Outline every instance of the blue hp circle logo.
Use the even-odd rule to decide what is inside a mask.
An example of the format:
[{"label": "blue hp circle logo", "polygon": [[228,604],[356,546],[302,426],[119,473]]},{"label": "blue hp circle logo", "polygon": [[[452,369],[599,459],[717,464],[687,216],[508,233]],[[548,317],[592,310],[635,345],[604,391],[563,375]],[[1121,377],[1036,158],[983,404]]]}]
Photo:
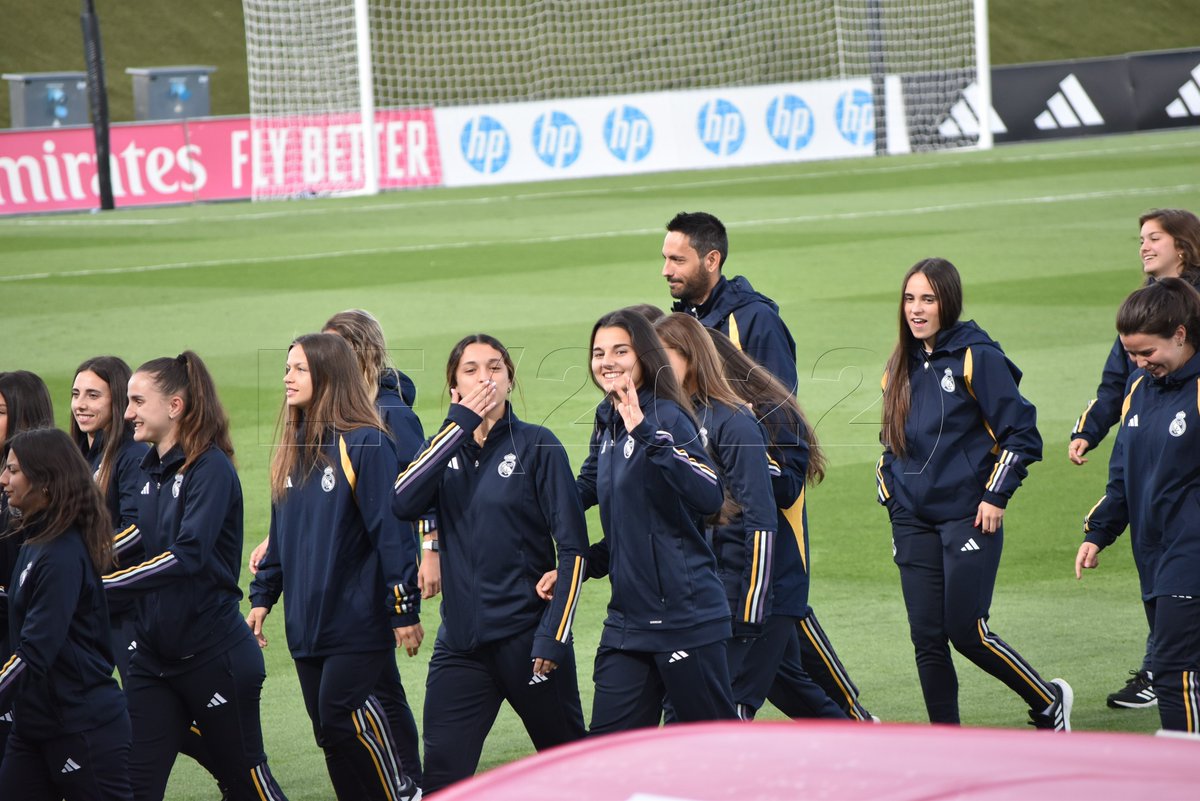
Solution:
[{"label": "blue hp circle logo", "polygon": [[801,150],[809,144],[814,132],[814,122],[812,110],[802,98],[790,94],[775,97],[768,106],[766,119],[768,132],[777,145],[785,150],[792,151]]},{"label": "blue hp circle logo", "polygon": [[740,110],[730,102],[722,99],[714,99],[702,105],[697,120],[699,137],[708,150],[718,156],[734,154],[739,150],[745,140],[745,124]]},{"label": "blue hp circle logo", "polygon": [[579,127],[569,115],[558,111],[543,113],[535,121],[532,132],[533,146],[539,158],[551,168],[565,168],[574,163],[580,154],[582,146],[582,137]]},{"label": "blue hp circle logo", "polygon": [[838,130],[844,139],[855,145],[872,145],[875,140],[875,122],[872,95],[864,90],[856,89],[840,95],[835,108],[835,113]]},{"label": "blue hp circle logo", "polygon": [[463,128],[460,140],[461,149],[465,159],[476,171],[486,174],[496,173],[504,167],[510,155],[510,141],[508,133],[499,121],[489,115],[481,115],[470,119]]},{"label": "blue hp circle logo", "polygon": [[641,110],[634,106],[624,105],[615,108],[606,116],[604,126],[604,135],[606,146],[615,158],[626,163],[635,163],[646,157],[653,147],[653,128],[649,119]]}]

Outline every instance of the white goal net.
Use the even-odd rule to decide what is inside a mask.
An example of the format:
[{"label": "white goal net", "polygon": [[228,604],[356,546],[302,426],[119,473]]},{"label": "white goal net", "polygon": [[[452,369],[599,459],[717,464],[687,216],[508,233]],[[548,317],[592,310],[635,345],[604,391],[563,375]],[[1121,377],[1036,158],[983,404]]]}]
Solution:
[{"label": "white goal net", "polygon": [[341,130],[360,130],[363,116],[402,108],[456,106],[871,76],[875,90],[878,149],[895,152],[990,144],[990,136],[980,137],[980,119],[987,120],[986,18],[986,0],[243,0],[255,149],[258,197],[312,191],[372,191],[371,142],[329,139],[323,146],[362,152],[364,168],[322,173],[316,160],[306,166],[302,149],[277,146],[289,136],[298,137],[317,120],[335,119]]}]

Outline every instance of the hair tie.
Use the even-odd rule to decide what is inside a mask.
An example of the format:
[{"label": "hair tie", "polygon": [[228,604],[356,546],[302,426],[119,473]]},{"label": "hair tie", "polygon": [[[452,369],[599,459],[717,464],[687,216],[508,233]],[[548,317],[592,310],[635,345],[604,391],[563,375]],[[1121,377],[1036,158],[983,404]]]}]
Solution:
[{"label": "hair tie", "polygon": [[176,357],[176,361],[181,365],[187,366],[187,360],[186,353],[181,353]]}]

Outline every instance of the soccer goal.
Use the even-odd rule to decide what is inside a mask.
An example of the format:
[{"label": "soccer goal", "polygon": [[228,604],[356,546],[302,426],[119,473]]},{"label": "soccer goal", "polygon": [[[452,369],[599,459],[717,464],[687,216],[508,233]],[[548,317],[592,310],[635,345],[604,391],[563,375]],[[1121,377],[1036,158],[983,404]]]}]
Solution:
[{"label": "soccer goal", "polygon": [[[378,130],[380,115],[404,109],[430,108],[869,77],[873,88],[877,153],[991,146],[987,0],[455,0],[244,0],[254,153],[262,180],[255,180],[255,198],[312,193],[374,193],[380,185],[377,136],[362,137],[362,130]],[[331,169],[332,159],[312,158],[313,149],[352,154],[345,169]],[[307,147],[284,147],[282,143],[307,138]]]}]

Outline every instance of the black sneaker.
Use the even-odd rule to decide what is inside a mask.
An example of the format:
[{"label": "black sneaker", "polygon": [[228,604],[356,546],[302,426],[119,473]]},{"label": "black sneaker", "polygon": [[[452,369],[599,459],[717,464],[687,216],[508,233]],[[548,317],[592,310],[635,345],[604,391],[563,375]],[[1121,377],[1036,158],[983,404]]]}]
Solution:
[{"label": "black sneaker", "polygon": [[1107,699],[1107,705],[1111,708],[1146,708],[1156,706],[1158,702],[1150,674],[1145,671],[1130,671],[1131,677],[1122,689],[1109,695]]},{"label": "black sneaker", "polygon": [[1059,677],[1051,681],[1055,695],[1055,700],[1044,710],[1040,712],[1029,710],[1030,724],[1039,729],[1070,732],[1070,715],[1073,703],[1073,690],[1067,682]]}]

